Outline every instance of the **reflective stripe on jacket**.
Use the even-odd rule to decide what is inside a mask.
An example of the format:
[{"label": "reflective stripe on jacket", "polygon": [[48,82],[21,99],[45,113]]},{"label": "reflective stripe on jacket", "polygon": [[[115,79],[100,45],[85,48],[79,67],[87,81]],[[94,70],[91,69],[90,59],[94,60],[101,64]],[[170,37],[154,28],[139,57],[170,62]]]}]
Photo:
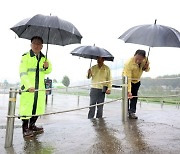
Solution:
[{"label": "reflective stripe on jacket", "polygon": [[[21,89],[26,91],[27,90],[31,87],[35,87],[35,89],[45,89],[44,79],[46,74],[48,74],[52,71],[52,67],[50,62],[47,60],[49,64],[49,67],[46,69],[43,68],[43,66],[45,59],[45,57],[40,51],[39,62],[32,50],[29,50],[31,51],[27,53],[22,56],[20,67],[21,88]],[[26,92],[22,92],[21,96],[20,97],[20,103],[19,114],[22,116],[30,115],[35,114],[43,114],[45,110],[45,91],[41,91],[32,93]],[[28,119],[31,117],[23,117],[25,118],[20,118],[23,119]]]}]

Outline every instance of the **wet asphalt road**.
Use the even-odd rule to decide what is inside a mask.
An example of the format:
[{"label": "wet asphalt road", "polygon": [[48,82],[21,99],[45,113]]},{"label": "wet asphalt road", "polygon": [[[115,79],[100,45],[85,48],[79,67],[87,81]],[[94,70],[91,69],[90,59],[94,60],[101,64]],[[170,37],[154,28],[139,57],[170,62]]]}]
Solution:
[{"label": "wet asphalt road", "polygon": [[[160,104],[142,103],[142,105],[138,104],[137,114],[139,118],[138,120],[129,120],[126,122],[122,122],[121,115],[121,106],[120,102],[116,102],[104,105],[104,118],[100,119],[87,119],[87,115],[88,109],[54,115],[45,116],[38,119],[37,125],[44,127],[45,132],[42,134],[38,134],[34,137],[30,139],[26,139],[22,138],[21,123],[20,119],[15,119],[15,126],[13,140],[13,147],[9,148],[4,148],[5,136],[6,128],[5,130],[8,99],[8,95],[1,95],[0,98],[0,153],[3,154],[58,154],[122,154],[126,153],[135,154],[170,154],[180,154],[180,110],[176,106],[168,105],[164,105],[162,109]],[[78,96],[60,95],[55,94],[53,98],[53,104],[51,101],[51,97],[49,97],[47,108],[47,112],[61,111],[78,107]],[[89,104],[89,97],[80,97],[79,107],[88,106]],[[18,97],[17,100],[16,114],[18,111]]]}]

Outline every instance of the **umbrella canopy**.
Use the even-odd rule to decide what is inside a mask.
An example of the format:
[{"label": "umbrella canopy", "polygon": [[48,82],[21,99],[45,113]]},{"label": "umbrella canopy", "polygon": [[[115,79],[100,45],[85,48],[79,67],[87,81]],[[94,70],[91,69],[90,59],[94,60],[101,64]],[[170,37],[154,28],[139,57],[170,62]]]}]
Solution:
[{"label": "umbrella canopy", "polygon": [[145,45],[151,47],[180,47],[180,33],[176,30],[173,28],[161,25],[157,25],[155,19],[155,23],[150,25],[141,25],[133,27],[128,30],[118,38],[124,40],[125,43],[131,43]]},{"label": "umbrella canopy", "polygon": [[67,21],[61,19],[56,16],[46,16],[39,14],[37,14],[31,18],[27,18],[21,21],[11,28],[10,29],[14,31],[20,38],[23,38],[31,40],[32,37],[34,36],[38,36],[42,38],[43,39],[43,43],[47,44],[46,54],[46,58],[47,58],[48,46],[48,44],[51,44],[64,46],[70,44],[81,43],[82,36],[75,26],[71,23]]},{"label": "umbrella canopy", "polygon": [[109,52],[105,49],[95,46],[81,46],[79,47],[74,49],[71,53],[72,55],[81,57],[91,59],[96,59],[96,61],[98,57],[102,57],[105,59],[103,60],[109,61],[113,61],[114,59],[114,58],[110,52]]},{"label": "umbrella canopy", "polygon": [[67,21],[61,19],[56,16],[46,16],[39,14],[37,15],[36,15],[31,18],[27,18],[21,21],[11,28],[9,29],[13,30],[20,38],[30,39],[29,40],[34,36],[38,36],[42,37],[44,43],[47,44],[61,45],[62,46],[70,44],[79,43],[81,42],[81,39],[82,37],[80,33],[75,26],[71,23]]}]

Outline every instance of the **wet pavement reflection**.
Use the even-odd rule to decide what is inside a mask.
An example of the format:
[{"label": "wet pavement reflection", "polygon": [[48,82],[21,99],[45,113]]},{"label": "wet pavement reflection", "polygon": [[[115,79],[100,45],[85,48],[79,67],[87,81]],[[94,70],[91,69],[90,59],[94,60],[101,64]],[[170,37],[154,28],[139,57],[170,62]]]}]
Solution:
[{"label": "wet pavement reflection", "polygon": [[[87,117],[88,109],[72,112],[60,114],[45,116],[40,117],[37,122],[37,126],[43,126],[44,130],[44,133],[35,135],[32,139],[24,139],[22,135],[21,122],[19,119],[15,119],[15,126],[13,140],[13,146],[10,148],[4,148],[5,139],[6,125],[7,103],[0,104],[1,111],[0,114],[0,154],[67,154],[130,154],[128,153],[137,154],[143,154],[150,153],[154,154],[169,153],[176,154],[180,153],[180,119],[179,121],[180,114],[179,110],[174,106],[165,106],[162,108],[159,104],[143,103],[141,106],[137,105],[137,114],[139,118],[138,120],[129,119],[125,122],[122,122],[121,113],[121,103],[119,102],[104,105],[104,114],[103,118],[96,119],[88,119]],[[63,110],[72,109],[77,107],[77,96],[71,96],[59,94],[55,95],[53,104],[47,103],[46,112],[63,111]],[[88,106],[89,102],[89,97],[81,97],[78,105],[81,107]],[[3,100],[7,99],[4,95]],[[16,114],[18,111],[18,104],[17,109]]]},{"label": "wet pavement reflection", "polygon": [[115,131],[111,128],[107,127],[106,120],[105,122],[104,118],[101,118],[97,119],[91,119],[91,121],[95,130],[96,134],[96,139],[94,144],[92,148],[92,153],[99,153],[116,154],[120,153],[122,151],[121,147],[121,143],[114,135]]},{"label": "wet pavement reflection", "polygon": [[40,153],[45,154],[49,154],[53,153],[54,149],[54,148],[46,143],[39,141],[39,137],[38,136],[34,136],[36,137],[32,137],[31,139],[25,139],[24,137],[24,144],[23,153],[28,154],[32,153],[33,151],[33,153],[42,154]]},{"label": "wet pavement reflection", "polygon": [[[128,145],[129,148],[130,146],[132,150],[133,149],[134,153],[135,151],[138,152],[148,152],[149,150],[147,144],[146,142],[145,144],[145,138],[142,131],[141,130],[138,125],[139,125],[137,121],[137,120],[130,119],[125,123],[123,123],[125,136],[126,141]],[[131,150],[129,151],[127,152],[131,152]]]},{"label": "wet pavement reflection", "polygon": [[10,147],[5,149],[6,153],[7,154],[15,154],[15,152],[14,147]]}]

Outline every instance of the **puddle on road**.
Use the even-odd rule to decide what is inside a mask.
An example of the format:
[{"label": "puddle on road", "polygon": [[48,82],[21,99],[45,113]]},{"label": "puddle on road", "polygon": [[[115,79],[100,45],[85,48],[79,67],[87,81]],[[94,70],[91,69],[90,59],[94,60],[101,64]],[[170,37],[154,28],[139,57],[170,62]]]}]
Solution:
[{"label": "puddle on road", "polygon": [[[117,102],[110,104],[106,104],[104,107],[104,114],[105,118],[97,119],[87,119],[88,110],[75,111],[75,112],[46,116],[39,118],[37,124],[43,126],[45,131],[43,134],[39,134],[29,140],[24,140],[22,136],[21,124],[20,120],[15,119],[15,125],[13,141],[13,147],[6,149],[2,146],[0,148],[1,153],[13,154],[18,153],[24,153],[28,154],[32,152],[35,153],[52,154],[57,153],[78,154],[85,153],[90,154],[94,153],[101,154],[107,154],[114,153],[112,154],[127,153],[178,153],[180,150],[179,144],[180,144],[179,112],[178,110],[171,107],[161,109],[160,106],[154,106],[150,104],[143,104],[143,108],[138,108],[138,112],[139,120],[129,120],[126,122],[122,122],[121,115],[121,104]],[[63,99],[58,94],[58,98],[54,98],[54,103],[47,106],[49,112],[54,111],[61,111],[65,109],[71,109],[77,107],[77,102],[73,101],[76,97],[72,97],[67,96]],[[3,145],[5,140],[5,129],[0,129],[0,145]],[[86,99],[81,98],[80,107],[89,105]],[[56,100],[64,100],[61,102]],[[88,104],[83,104],[84,101]]]}]

